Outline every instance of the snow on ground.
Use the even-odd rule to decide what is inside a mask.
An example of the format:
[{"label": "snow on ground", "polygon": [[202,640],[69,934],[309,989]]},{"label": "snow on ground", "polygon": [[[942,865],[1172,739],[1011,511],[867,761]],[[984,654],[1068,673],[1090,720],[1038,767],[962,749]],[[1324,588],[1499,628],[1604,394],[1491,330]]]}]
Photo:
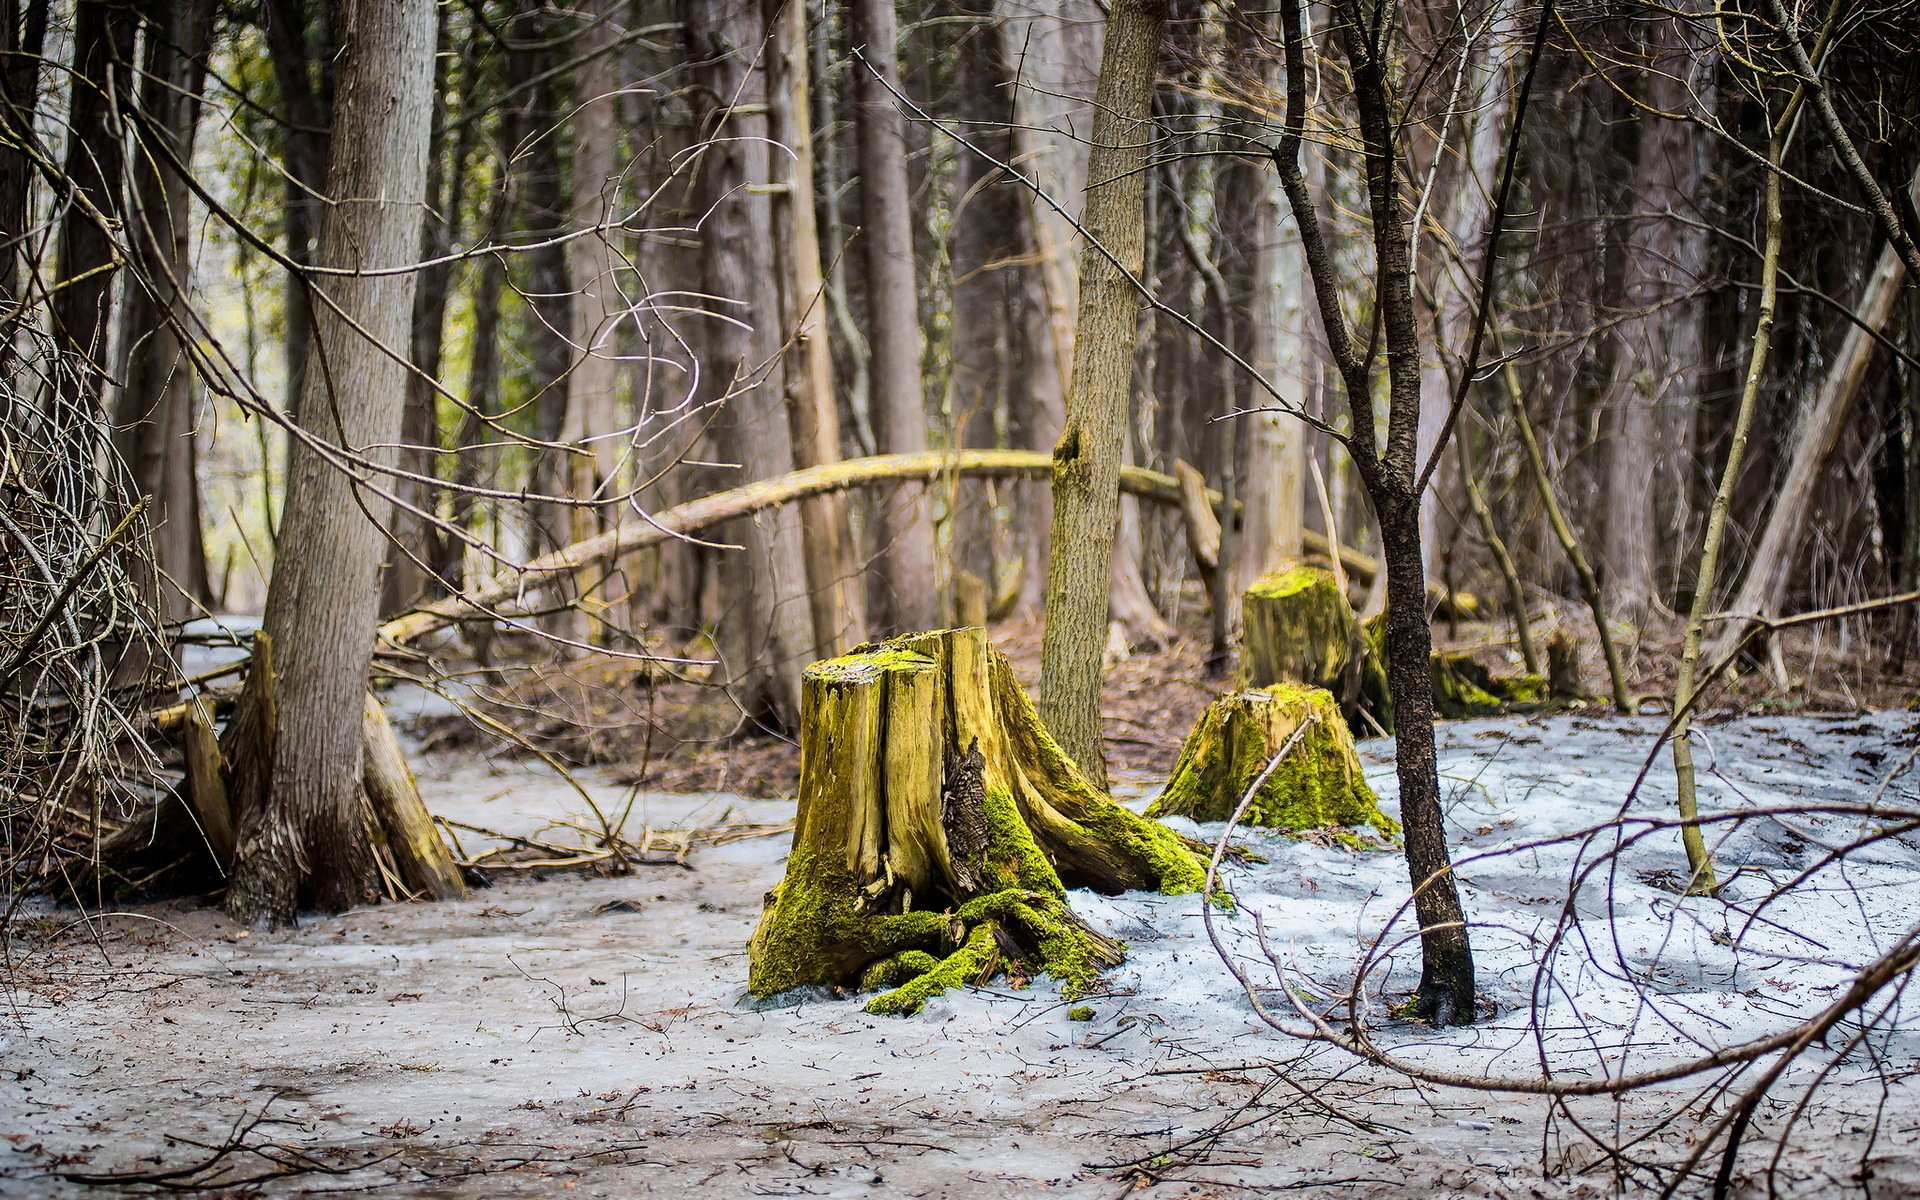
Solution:
[{"label": "snow on ground", "polygon": [[[343,1175],[301,1174],[269,1185],[276,1194],[378,1187],[401,1195],[696,1195],[1120,1196],[1139,1165],[1172,1197],[1283,1189],[1323,1194],[1587,1195],[1611,1189],[1606,1163],[1567,1118],[1530,1099],[1414,1086],[1329,1048],[1305,1048],[1263,1025],[1206,940],[1197,897],[1075,895],[1076,907],[1133,947],[1079,1023],[1053,987],[991,987],[937,1000],[917,1019],[867,1018],[856,999],[813,995],[764,1006],[744,1002],[745,943],[788,845],[775,837],[700,850],[689,869],[655,866],[621,879],[507,879],[461,903],[375,907],[263,937],[181,903],[80,922],[69,911],[34,907],[10,947],[14,979],[0,1031],[0,1195],[73,1195],[57,1175],[189,1166],[228,1136],[238,1120],[267,1112],[243,1141],[294,1148]],[[1768,905],[1767,897],[1835,846],[1892,821],[1811,812],[1714,829],[1730,900],[1681,897],[1684,866],[1673,830],[1654,831],[1610,861],[1611,835],[1583,847],[1552,838],[1611,821],[1659,730],[1658,720],[1573,717],[1453,723],[1440,730],[1448,818],[1489,1015],[1473,1029],[1438,1032],[1391,1020],[1385,1008],[1418,977],[1417,946],[1394,949],[1367,1002],[1381,1044],[1412,1061],[1468,1074],[1532,1075],[1543,1047],[1558,1072],[1593,1074],[1665,1064],[1788,1025],[1836,998],[1856,969],[1912,926],[1920,890],[1920,844],[1890,836]],[[1407,896],[1400,856],[1253,836],[1264,862],[1227,868],[1240,911],[1216,914],[1221,931],[1275,1012],[1289,1007],[1250,930],[1256,909],[1294,988],[1322,999],[1345,992],[1355,961]],[[1916,719],[1890,715],[1748,718],[1703,732],[1703,809],[1866,802],[1909,762]],[[1868,1159],[1880,1195],[1910,1194],[1920,1176],[1914,1035],[1873,1036],[1836,1071],[1781,1165],[1782,1195],[1845,1194]],[[434,811],[470,824],[527,835],[558,815],[586,818],[582,799],[536,765],[467,755],[423,762],[422,782]],[[593,782],[599,806],[663,828],[719,815],[774,823],[791,815],[790,802],[651,795]],[[1571,1112],[1610,1141],[1644,1132],[1694,1093],[1680,1086]],[[1576,923],[1530,1024],[1542,946],[1562,913],[1576,853],[1604,865],[1575,899]],[[1639,1147],[1645,1158],[1671,1160],[1700,1129],[1686,1120]],[[1664,816],[1673,781],[1661,762],[1630,811]],[[1758,1133],[1777,1131],[1806,1076],[1796,1072],[1758,1117]],[[1393,808],[1390,744],[1367,745],[1369,776]],[[1885,786],[1883,805],[1920,808],[1904,773]],[[272,1170],[266,1158],[241,1154],[238,1173]]]}]

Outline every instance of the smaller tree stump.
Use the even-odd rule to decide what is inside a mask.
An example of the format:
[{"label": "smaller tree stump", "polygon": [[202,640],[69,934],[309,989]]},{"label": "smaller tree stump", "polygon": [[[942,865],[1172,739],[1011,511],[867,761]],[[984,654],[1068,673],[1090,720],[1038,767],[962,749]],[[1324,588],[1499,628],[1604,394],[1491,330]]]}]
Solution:
[{"label": "smaller tree stump", "polygon": [[1529,711],[1541,707],[1547,699],[1547,681],[1541,676],[1528,674],[1497,675],[1466,653],[1450,652],[1433,655],[1434,702],[1436,715],[1447,718],[1461,718],[1498,715],[1518,711]]},{"label": "smaller tree stump", "polygon": [[1332,572],[1303,564],[1267,574],[1255,582],[1243,596],[1243,662],[1249,685],[1256,688],[1295,682],[1340,693],[1358,641],[1355,615]]},{"label": "smaller tree stump", "polygon": [[803,986],[893,988],[868,1003],[870,1013],[916,1013],[933,995],[1005,972],[1012,975],[1050,974],[1074,995],[1124,957],[1124,947],[1081,922],[1065,901],[1069,885],[1114,892],[1141,887],[1182,894],[1204,885],[1204,866],[1191,846],[1163,826],[1139,817],[1093,788],[1053,741],[1005,662],[977,628],[910,635],[812,665],[804,675],[800,790],[793,847],[783,881],[770,893],[749,947],[749,991],[765,997]]},{"label": "smaller tree stump", "polygon": [[1294,833],[1327,828],[1370,829],[1385,838],[1398,837],[1398,824],[1379,810],[1377,797],[1366,781],[1351,734],[1334,697],[1323,689],[1280,683],[1269,688],[1233,693],[1211,704],[1187,740],[1166,789],[1148,809],[1148,816],[1180,815],[1198,821],[1226,821],[1272,759],[1305,723],[1307,730],[1266,779],[1243,816],[1246,823]]}]

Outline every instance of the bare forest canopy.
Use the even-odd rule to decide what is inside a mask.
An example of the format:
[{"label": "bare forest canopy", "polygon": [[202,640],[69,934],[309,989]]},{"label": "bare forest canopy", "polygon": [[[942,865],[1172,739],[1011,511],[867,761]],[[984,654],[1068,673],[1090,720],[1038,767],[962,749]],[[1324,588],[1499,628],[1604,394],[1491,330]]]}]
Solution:
[{"label": "bare forest canopy", "polygon": [[[386,897],[456,898],[481,877],[407,765],[435,729],[394,729],[379,692],[401,682],[449,699],[479,735],[561,768],[597,760],[700,785],[699,764],[734,756],[799,798],[792,867],[754,949],[755,990],[897,984],[883,1012],[1037,962],[1078,991],[1126,953],[1068,905],[1068,888],[1159,888],[1226,912],[1226,834],[1209,849],[1115,802],[1109,774],[1182,780],[1169,813],[1269,814],[1336,847],[1399,844],[1418,980],[1396,1012],[1446,1027],[1491,1011],[1442,791],[1435,718],[1562,707],[1656,716],[1674,790],[1629,838],[1658,840],[1684,899],[1736,904],[1721,847],[1745,819],[1714,808],[1693,758],[1695,718],[1745,704],[1897,708],[1913,697],[1920,533],[1920,5],[1761,0],[1647,2],[1067,0],[5,0],[0,19],[0,847],[9,917],[24,896],[213,895],[233,920],[268,929]],[[1920,930],[1855,965],[1840,1008],[1663,1076],[1500,1085],[1563,1098],[1791,1058],[1911,972]],[[519,841],[520,862],[622,871],[676,844],[594,811],[588,846]],[[1366,958],[1347,1021],[1252,1005],[1275,1030],[1455,1087],[1368,1040]],[[1390,734],[1395,814],[1381,813],[1352,739]],[[1736,1152],[1746,1117],[1699,1143]]]}]

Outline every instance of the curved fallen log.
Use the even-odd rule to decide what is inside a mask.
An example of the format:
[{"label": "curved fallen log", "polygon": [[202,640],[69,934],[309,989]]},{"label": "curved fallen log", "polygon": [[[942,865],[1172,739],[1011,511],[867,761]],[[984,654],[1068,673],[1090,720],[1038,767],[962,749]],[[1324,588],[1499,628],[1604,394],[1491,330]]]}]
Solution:
[{"label": "curved fallen log", "polygon": [[[834,492],[883,483],[931,481],[952,476],[988,476],[1049,479],[1053,461],[1047,451],[967,450],[871,456],[803,469],[689,501],[558,550],[497,576],[467,595],[445,599],[389,621],[379,628],[379,641],[397,646],[463,620],[517,613],[527,607],[525,600],[595,562],[610,560],[762,510]],[[1181,503],[1181,485],[1174,477],[1136,467],[1121,468],[1121,491],[1145,500],[1176,506]],[[1378,571],[1376,560],[1342,545],[1341,562],[1349,576],[1365,585]],[[1325,556],[1329,551],[1328,539],[1310,530],[1303,535],[1306,552]],[[1217,508],[1224,502],[1218,491],[1207,491],[1207,501]]]},{"label": "curved fallen log", "polygon": [[867,1004],[872,1013],[916,1013],[932,995],[994,975],[1049,973],[1074,995],[1124,956],[1124,946],[1088,927],[1066,904],[1067,886],[1114,892],[1141,887],[1182,894],[1200,889],[1205,874],[1198,855],[1170,830],[1136,815],[1094,789],[1054,743],[1003,659],[977,628],[910,635],[812,665],[804,678],[801,782],[793,847],[784,879],[771,893],[750,945],[749,990],[764,997],[804,986],[892,988]]}]

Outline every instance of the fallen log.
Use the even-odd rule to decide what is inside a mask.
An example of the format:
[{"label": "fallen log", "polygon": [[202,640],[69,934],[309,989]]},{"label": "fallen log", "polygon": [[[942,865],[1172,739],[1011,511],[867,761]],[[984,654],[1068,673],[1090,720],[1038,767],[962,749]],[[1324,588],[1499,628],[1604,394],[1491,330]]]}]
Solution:
[{"label": "fallen log", "polygon": [[866,1006],[873,1013],[916,1013],[933,995],[1004,972],[1022,977],[1047,972],[1074,995],[1124,956],[1124,946],[1089,928],[1067,905],[1065,889],[1196,891],[1204,884],[1204,867],[1191,847],[1164,827],[1138,816],[1094,789],[1050,737],[1002,658],[977,628],[910,635],[812,665],[804,677],[800,789],[793,847],[784,878],[770,894],[749,948],[749,990],[762,997],[804,986],[891,988]]},{"label": "fallen log", "polygon": [[[594,562],[613,559],[765,509],[829,493],[881,483],[924,481],[963,475],[1050,479],[1052,456],[1045,451],[969,450],[872,456],[799,470],[686,502],[558,550],[499,575],[464,596],[444,599],[389,621],[379,628],[379,642],[398,646],[459,621],[498,615],[524,615],[529,597],[555,585]],[[1125,465],[1120,476],[1121,491],[1142,499],[1175,506],[1181,503],[1181,483],[1173,476]],[[1362,585],[1372,581],[1379,567],[1375,559],[1344,546],[1338,550],[1346,573]],[[1303,536],[1303,547],[1309,554],[1328,555],[1328,539],[1308,530]],[[1217,510],[1224,502],[1218,491],[1206,491],[1206,501]],[[1434,587],[1432,596],[1444,602],[1444,589]]]}]

